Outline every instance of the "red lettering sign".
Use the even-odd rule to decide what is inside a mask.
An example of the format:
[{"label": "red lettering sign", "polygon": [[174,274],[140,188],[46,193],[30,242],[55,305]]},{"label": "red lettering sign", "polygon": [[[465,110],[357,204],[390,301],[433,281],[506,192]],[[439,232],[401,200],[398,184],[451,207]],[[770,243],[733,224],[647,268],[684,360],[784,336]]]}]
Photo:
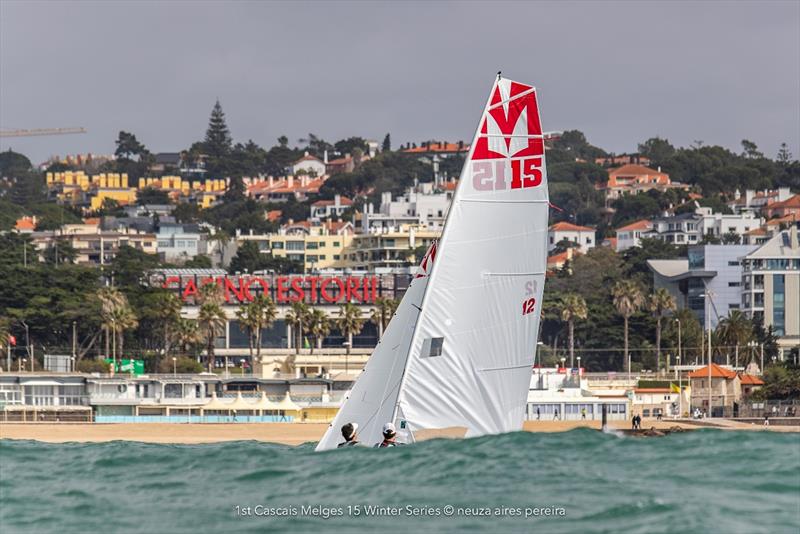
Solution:
[{"label": "red lettering sign", "polygon": [[220,277],[214,278],[208,277],[197,280],[193,278],[182,279],[178,276],[170,276],[163,281],[162,288],[178,288],[182,301],[194,301],[199,292],[199,288],[207,284],[217,284],[223,291],[225,302],[231,304],[253,301],[258,294],[270,296],[279,304],[287,304],[295,302],[328,303],[354,302],[367,304],[375,302],[378,296],[378,277],[366,277],[278,276],[274,278],[274,286],[271,293],[269,281],[263,278],[254,276]]}]

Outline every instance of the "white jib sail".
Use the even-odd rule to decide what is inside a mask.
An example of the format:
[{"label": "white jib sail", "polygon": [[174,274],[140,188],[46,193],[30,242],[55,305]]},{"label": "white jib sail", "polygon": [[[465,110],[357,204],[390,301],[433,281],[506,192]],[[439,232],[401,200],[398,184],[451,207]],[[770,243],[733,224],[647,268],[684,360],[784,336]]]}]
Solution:
[{"label": "white jib sail", "polygon": [[457,187],[422,302],[398,399],[398,410],[410,430],[466,426],[468,436],[514,431],[522,426],[537,340],[547,255],[548,198],[543,137],[535,88],[498,77],[484,110]]},{"label": "white jib sail", "polygon": [[398,394],[422,300],[428,280],[427,272],[435,256],[436,244],[433,243],[422,261],[417,275],[411,282],[387,328],[351,391],[347,395],[335,418],[316,447],[317,451],[332,449],[344,440],[341,434],[341,427],[347,423],[357,423],[359,442],[371,446],[382,441],[382,427],[387,422],[392,421]]}]

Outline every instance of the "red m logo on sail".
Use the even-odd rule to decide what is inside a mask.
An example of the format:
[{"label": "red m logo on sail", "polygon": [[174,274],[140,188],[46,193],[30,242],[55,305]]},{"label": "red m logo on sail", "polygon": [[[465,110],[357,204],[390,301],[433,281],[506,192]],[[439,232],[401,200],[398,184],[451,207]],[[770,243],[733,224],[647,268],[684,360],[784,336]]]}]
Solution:
[{"label": "red m logo on sail", "polygon": [[544,152],[541,127],[535,90],[531,87],[511,81],[508,99],[504,100],[499,86],[495,88],[488,110],[483,119],[472,159],[477,160],[532,156],[541,156]]}]

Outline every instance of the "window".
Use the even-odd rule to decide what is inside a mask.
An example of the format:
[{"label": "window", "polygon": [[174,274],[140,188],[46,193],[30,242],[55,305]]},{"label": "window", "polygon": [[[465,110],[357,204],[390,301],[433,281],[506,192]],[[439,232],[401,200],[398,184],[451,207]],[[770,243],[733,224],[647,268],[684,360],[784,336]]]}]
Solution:
[{"label": "window", "polygon": [[340,260],[340,255],[333,255],[333,260]]},{"label": "window", "polygon": [[739,263],[741,262],[733,260],[735,261],[728,261],[728,266],[737,266],[741,264]]},{"label": "window", "polygon": [[592,240],[591,237],[586,237],[586,244],[592,244]]},{"label": "window", "polygon": [[[315,250],[318,248],[318,244],[315,242],[308,242],[306,245],[306,249],[311,250]],[[298,250],[300,249],[295,249]]]},{"label": "window", "polygon": [[773,278],[773,320],[774,334],[777,336],[781,336],[785,335],[785,275],[775,275]]},{"label": "window", "polygon": [[554,237],[552,236],[550,236],[549,241],[550,244],[554,244]]},{"label": "window", "polygon": [[306,257],[306,261],[311,262],[316,262],[318,258],[316,255],[307,255]]},{"label": "window", "polygon": [[340,246],[340,242],[336,241],[335,240],[332,244],[333,247],[338,247]]},{"label": "window", "polygon": [[423,344],[422,351],[422,357],[437,357],[442,355],[443,349],[443,337],[438,337],[434,338],[427,338]]},{"label": "window", "polygon": [[741,285],[740,282],[728,282],[728,287],[738,287]]},{"label": "window", "polygon": [[321,260],[325,260],[326,259],[326,255],[322,254],[323,255],[319,255],[319,259]]},{"label": "window", "polygon": [[302,241],[287,241],[286,244],[286,249],[289,250],[299,251],[304,250],[306,244]]},{"label": "window", "polygon": [[284,243],[282,242],[272,242],[272,248],[275,249],[284,249]]}]

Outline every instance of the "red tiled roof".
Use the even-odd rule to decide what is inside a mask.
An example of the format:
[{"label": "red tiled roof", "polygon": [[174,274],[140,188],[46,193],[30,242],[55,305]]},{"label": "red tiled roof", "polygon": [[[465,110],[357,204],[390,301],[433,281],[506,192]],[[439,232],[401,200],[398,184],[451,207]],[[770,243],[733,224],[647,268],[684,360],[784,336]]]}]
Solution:
[{"label": "red tiled roof", "polygon": [[615,237],[610,237],[603,240],[602,245],[607,246],[611,248],[616,249],[618,241],[619,240]]},{"label": "red tiled roof", "polygon": [[463,144],[460,148],[458,143],[436,142],[429,142],[422,146],[402,150],[405,153],[411,153],[444,152],[465,152],[469,150],[469,144]]},{"label": "red tiled roof", "polygon": [[744,373],[739,374],[741,384],[746,385],[764,385],[763,380],[753,375],[748,374]]},{"label": "red tiled roof", "polygon": [[266,215],[266,219],[271,222],[275,222],[279,220],[282,214],[282,210],[269,210]]},{"label": "red tiled roof", "polygon": [[34,218],[27,216],[25,216],[16,220],[15,228],[18,230],[34,230],[36,225]]},{"label": "red tiled roof", "polygon": [[617,229],[617,232],[623,231],[644,230],[648,230],[652,228],[652,225],[649,220],[643,219]]},{"label": "red tiled roof", "polygon": [[306,161],[316,161],[322,163],[324,163],[320,159],[312,155],[305,155],[293,163],[293,165]]},{"label": "red tiled roof", "polygon": [[101,221],[101,218],[97,217],[92,217],[90,218],[86,218],[83,220],[84,224],[91,225],[99,225]]},{"label": "red tiled roof", "polygon": [[745,232],[745,235],[757,235],[762,236],[767,234],[767,232],[764,228],[760,227]]},{"label": "red tiled roof", "polygon": [[767,209],[786,208],[800,208],[800,194],[797,194],[783,201],[771,203],[767,205]]},{"label": "red tiled roof", "polygon": [[[311,205],[314,206],[330,206],[335,205],[335,200],[318,200]],[[345,206],[349,206],[353,204],[353,201],[346,197],[340,197],[340,205]]]},{"label": "red tiled roof", "polygon": [[562,221],[554,224],[550,226],[549,230],[554,231],[569,231],[590,232],[594,232],[596,229],[589,227],[576,225],[571,223]]},{"label": "red tiled roof", "polygon": [[648,183],[644,178],[656,178],[656,183],[662,185],[668,185],[670,182],[668,174],[637,164],[628,164],[608,171],[609,179],[606,187],[619,187],[625,185],[616,182],[618,177],[634,177],[636,183]]},{"label": "red tiled roof", "polygon": [[[713,363],[711,365],[711,378],[718,378],[733,379],[738,375],[733,371],[725,368]],[[708,378],[709,374],[709,370],[708,366],[706,366],[689,374],[689,378]]]}]

